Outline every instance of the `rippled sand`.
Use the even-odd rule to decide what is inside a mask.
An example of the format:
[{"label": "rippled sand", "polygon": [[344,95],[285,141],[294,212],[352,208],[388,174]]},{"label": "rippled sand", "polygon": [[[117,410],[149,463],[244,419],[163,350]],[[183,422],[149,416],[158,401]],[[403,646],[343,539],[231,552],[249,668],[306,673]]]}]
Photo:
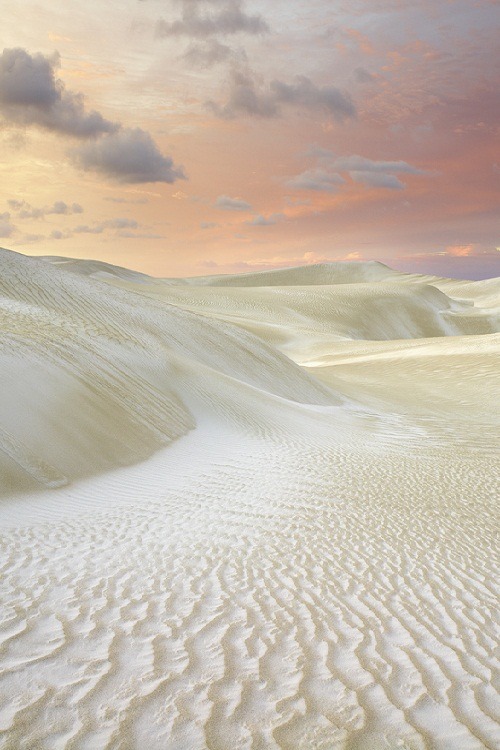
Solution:
[{"label": "rippled sand", "polygon": [[0,748],[11,750],[173,750],[263,748],[345,750],[411,749],[468,750],[500,747],[498,720],[498,540],[500,281],[463,282],[397,273],[376,263],[341,263],[240,276],[161,281],[93,261],[39,260],[0,250],[0,521],[1,527]]}]

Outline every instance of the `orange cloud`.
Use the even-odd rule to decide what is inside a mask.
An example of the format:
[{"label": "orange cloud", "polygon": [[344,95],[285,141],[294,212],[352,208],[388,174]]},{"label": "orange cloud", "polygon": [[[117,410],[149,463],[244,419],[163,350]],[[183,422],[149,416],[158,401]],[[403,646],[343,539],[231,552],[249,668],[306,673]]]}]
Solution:
[{"label": "orange cloud", "polygon": [[448,246],[446,249],[446,253],[453,256],[458,257],[463,257],[471,255],[474,251],[474,247],[473,243],[468,245],[460,245]]}]

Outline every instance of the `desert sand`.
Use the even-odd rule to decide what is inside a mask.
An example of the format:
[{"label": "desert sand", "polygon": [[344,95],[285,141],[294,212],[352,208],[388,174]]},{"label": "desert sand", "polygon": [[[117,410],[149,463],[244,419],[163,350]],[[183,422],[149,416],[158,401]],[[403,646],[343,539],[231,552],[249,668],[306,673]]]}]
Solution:
[{"label": "desert sand", "polygon": [[0,739],[1,750],[256,750],[265,749],[307,750],[475,750],[500,748],[498,685],[498,513],[500,366],[500,279],[471,282],[399,273],[377,263],[336,263],[234,276],[158,279],[95,261],[28,257],[0,249],[0,524],[1,528]]}]

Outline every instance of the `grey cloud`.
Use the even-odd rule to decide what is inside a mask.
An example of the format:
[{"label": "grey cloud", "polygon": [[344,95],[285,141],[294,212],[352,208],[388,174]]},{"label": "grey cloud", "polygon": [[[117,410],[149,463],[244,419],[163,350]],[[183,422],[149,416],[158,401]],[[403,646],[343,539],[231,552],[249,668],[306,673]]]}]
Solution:
[{"label": "grey cloud", "polygon": [[124,128],[117,132],[103,137],[95,142],[91,142],[73,151],[73,156],[79,165],[87,170],[95,170],[105,174],[123,183],[138,183],[159,182],[172,183],[179,179],[186,179],[182,167],[176,167],[171,158],[162,155],[149,133],[139,128],[132,129]]},{"label": "grey cloud", "polygon": [[8,203],[12,210],[18,212],[19,218],[26,219],[38,219],[51,214],[63,215],[78,214],[84,213],[81,205],[76,203],[69,205],[62,201],[57,201],[50,206],[38,208],[32,206],[25,201],[9,200]]},{"label": "grey cloud", "polygon": [[200,228],[206,230],[204,229],[209,229],[214,228],[218,226],[218,224],[214,222],[205,222],[205,221],[200,223]]},{"label": "grey cloud", "polygon": [[394,175],[371,171],[350,171],[349,175],[355,182],[362,183],[370,187],[379,187],[389,189],[396,189],[400,190],[405,188],[405,184]]},{"label": "grey cloud", "polygon": [[[139,224],[136,220],[122,217],[118,217],[101,222],[93,226],[85,225],[80,225],[72,230],[76,233],[100,234],[107,228],[120,230],[135,229],[139,228]],[[120,231],[120,236],[124,236],[121,233]]]},{"label": "grey cloud", "polygon": [[216,3],[212,2],[207,4],[221,6],[210,12],[200,12],[200,3],[189,0],[183,0],[182,5],[182,18],[169,23],[161,18],[156,25],[156,36],[160,38],[180,36],[186,36],[194,38],[203,39],[215,36],[226,36],[241,33],[252,35],[262,34],[269,31],[268,25],[260,15],[249,15],[244,12],[241,0],[226,0]]},{"label": "grey cloud", "polygon": [[120,238],[129,239],[165,239],[165,235],[156,234],[152,233],[135,233],[128,230],[122,230],[116,233]]},{"label": "grey cloud", "polygon": [[86,225],[80,225],[74,228],[74,233],[78,233],[100,234],[103,232],[105,227],[104,224],[100,224],[93,227]]},{"label": "grey cloud", "polygon": [[191,65],[195,67],[208,68],[229,61],[245,62],[247,58],[245,52],[242,48],[236,49],[221,43],[215,39],[211,39],[206,42],[198,44],[192,44],[183,55],[183,58]]},{"label": "grey cloud", "polygon": [[384,173],[388,172],[393,173],[401,173],[423,175],[428,173],[403,161],[376,161],[356,155],[335,158],[332,153],[333,161],[333,166],[340,171],[352,171],[375,172]]},{"label": "grey cloud", "polygon": [[59,240],[66,239],[70,237],[71,237],[71,233],[60,231],[62,230],[54,230],[49,234],[49,239]]},{"label": "grey cloud", "polygon": [[271,82],[270,87],[278,103],[287,104],[296,104],[309,109],[324,109],[340,121],[356,116],[356,109],[349,95],[332,86],[326,86],[318,87],[308,78],[304,76],[297,76],[294,84],[287,84],[276,80]]},{"label": "grey cloud", "polygon": [[364,68],[363,67],[359,67],[354,70],[354,77],[357,82],[361,84],[373,83],[376,81],[376,77]]},{"label": "grey cloud", "polygon": [[0,59],[0,111],[6,120],[20,125],[35,125],[80,138],[89,138],[116,131],[120,125],[107,120],[99,113],[95,111],[86,112],[83,95],[66,90],[63,82],[54,75],[59,63],[59,56],[46,57],[41,54],[31,55],[23,48],[4,49]]},{"label": "grey cloud", "polygon": [[239,69],[234,69],[231,73],[228,100],[224,105],[211,101],[207,102],[207,106],[218,116],[229,120],[241,114],[264,118],[271,118],[279,115],[281,106],[295,106],[308,110],[322,110],[333,116],[336,120],[341,122],[356,115],[356,109],[349,95],[333,86],[326,86],[318,87],[308,78],[304,76],[296,77],[295,82],[291,84],[276,80],[271,81],[268,89],[263,89],[249,71],[243,71]]},{"label": "grey cloud", "polygon": [[5,238],[9,237],[16,231],[16,227],[8,220],[0,220],[0,237]]},{"label": "grey cloud", "polygon": [[227,196],[223,195],[217,198],[215,204],[216,207],[223,210],[240,211],[248,211],[252,209],[252,206],[247,202],[237,198],[231,198]]},{"label": "grey cloud", "polygon": [[104,198],[104,200],[110,202],[124,204],[122,203],[137,204],[145,204],[149,203],[149,199],[145,198],[130,199],[126,198],[109,196]]},{"label": "grey cloud", "polygon": [[287,182],[288,186],[296,189],[331,192],[336,192],[339,186],[346,182],[344,178],[339,174],[335,172],[330,172],[320,169],[311,169],[298,175]]},{"label": "grey cloud", "polygon": [[21,242],[17,242],[16,244],[30,244],[38,242],[43,240],[46,239],[44,235],[38,234],[27,234],[25,235],[24,235]]},{"label": "grey cloud", "polygon": [[232,70],[229,95],[227,104],[221,105],[211,100],[207,102],[207,107],[213,111],[215,115],[223,119],[232,119],[241,114],[264,118],[269,118],[277,116],[279,112],[277,104],[273,96],[268,92],[259,91],[253,79],[249,74],[234,70]]},{"label": "grey cloud", "polygon": [[431,173],[413,166],[403,161],[376,161],[357,155],[343,156],[339,157],[329,150],[319,147],[312,147],[307,151],[306,156],[316,158],[319,166],[315,169],[307,171],[288,181],[288,185],[295,188],[333,192],[336,185],[342,184],[346,180],[338,173],[342,172],[346,174],[355,182],[364,184],[370,187],[374,187],[397,190],[405,189],[405,185],[396,175],[401,174],[424,175],[430,175]]},{"label": "grey cloud", "polygon": [[136,220],[125,218],[117,218],[106,221],[104,225],[111,228],[122,229],[128,228],[133,229],[137,229],[139,225]]},{"label": "grey cloud", "polygon": [[253,219],[246,222],[245,223],[252,226],[268,226],[275,225],[279,220],[284,218],[284,215],[281,213],[276,213],[266,217],[263,215],[256,215]]},{"label": "grey cloud", "polygon": [[[7,121],[21,125],[37,125],[53,131],[87,140],[86,144],[73,152],[74,159],[85,169],[97,170],[121,182],[139,183],[148,182],[172,182],[185,177],[181,168],[175,167],[171,158],[162,155],[149,133],[139,128],[133,129],[123,128],[120,123],[110,122],[96,111],[86,112],[82,94],[67,91],[62,81],[56,78],[55,72],[59,62],[59,56],[46,57],[40,53],[32,55],[22,48],[5,49],[0,57],[0,112]],[[47,213],[78,213],[75,203],[69,212],[64,207],[63,201],[58,203],[50,211],[34,209],[23,218],[39,218]],[[29,212],[30,208],[21,209]]]},{"label": "grey cloud", "polygon": [[62,214],[78,214],[83,213],[83,209],[80,204],[74,203],[70,206],[62,201],[56,201],[53,205],[49,213]]}]

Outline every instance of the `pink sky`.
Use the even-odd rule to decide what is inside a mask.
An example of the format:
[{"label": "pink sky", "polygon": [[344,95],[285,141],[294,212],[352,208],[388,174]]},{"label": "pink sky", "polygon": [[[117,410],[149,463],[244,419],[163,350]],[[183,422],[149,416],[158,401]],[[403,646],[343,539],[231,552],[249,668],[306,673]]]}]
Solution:
[{"label": "pink sky", "polygon": [[95,258],[162,276],[236,272],[333,260],[380,260],[398,269],[469,278],[500,275],[500,213],[499,96],[497,55],[500,8],[487,0],[420,0],[284,1],[269,3],[240,0],[81,0],[22,2],[5,0],[0,35],[0,135],[1,161],[0,245],[29,254]]}]

